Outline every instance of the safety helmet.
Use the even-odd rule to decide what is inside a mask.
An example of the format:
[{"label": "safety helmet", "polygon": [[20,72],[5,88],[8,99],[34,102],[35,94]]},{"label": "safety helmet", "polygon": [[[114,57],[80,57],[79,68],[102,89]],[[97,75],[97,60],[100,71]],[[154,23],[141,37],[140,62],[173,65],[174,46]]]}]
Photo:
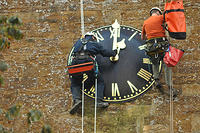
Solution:
[{"label": "safety helmet", "polygon": [[92,36],[92,39],[95,40],[96,40],[96,37],[94,33],[92,32],[89,32],[85,33],[86,34],[82,37],[85,38],[87,37],[85,36]]},{"label": "safety helmet", "polygon": [[152,9],[151,7],[150,13],[150,17],[152,15],[152,11],[155,10],[159,11],[159,12],[162,16],[162,13],[161,9],[157,7],[153,7]]},{"label": "safety helmet", "polygon": [[89,32],[85,33],[84,37],[89,36],[94,36],[95,38],[95,34],[92,32]]}]

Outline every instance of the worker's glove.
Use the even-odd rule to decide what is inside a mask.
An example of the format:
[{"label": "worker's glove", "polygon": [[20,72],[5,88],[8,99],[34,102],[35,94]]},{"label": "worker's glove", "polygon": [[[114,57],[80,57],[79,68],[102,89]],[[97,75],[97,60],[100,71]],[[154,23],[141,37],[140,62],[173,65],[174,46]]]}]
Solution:
[{"label": "worker's glove", "polygon": [[138,47],[140,51],[141,50],[145,50],[147,47],[147,46],[145,43],[144,45],[142,45]]},{"label": "worker's glove", "polygon": [[110,60],[113,62],[115,62],[119,60],[119,55],[117,54],[114,56],[110,57]]}]

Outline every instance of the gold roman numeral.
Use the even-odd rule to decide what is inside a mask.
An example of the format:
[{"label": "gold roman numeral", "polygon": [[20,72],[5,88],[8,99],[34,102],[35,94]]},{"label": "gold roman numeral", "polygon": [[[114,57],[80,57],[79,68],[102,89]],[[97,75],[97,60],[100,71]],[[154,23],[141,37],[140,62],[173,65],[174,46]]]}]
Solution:
[{"label": "gold roman numeral", "polygon": [[83,76],[83,78],[82,83],[83,83],[88,79],[88,75],[84,73]]},{"label": "gold roman numeral", "polygon": [[99,32],[98,30],[97,33],[94,33],[97,40],[97,42],[102,41],[105,39],[103,37]]},{"label": "gold roman numeral", "polygon": [[138,91],[138,89],[128,80],[127,82],[133,94],[135,91]]},{"label": "gold roman numeral", "polygon": [[118,87],[117,83],[112,83],[112,96],[120,96],[119,88]]},{"label": "gold roman numeral", "polygon": [[94,85],[93,85],[90,90],[90,92],[94,93],[95,92],[95,88]]},{"label": "gold roman numeral", "polygon": [[[112,29],[111,27],[109,28],[111,35],[110,33],[110,38],[113,38],[116,34],[118,38],[119,36],[120,38],[120,28],[114,29]],[[115,32],[116,32],[116,33],[115,34]]]},{"label": "gold roman numeral", "polygon": [[136,74],[147,81],[149,81],[152,75],[151,73],[142,68],[141,68],[139,72]]}]

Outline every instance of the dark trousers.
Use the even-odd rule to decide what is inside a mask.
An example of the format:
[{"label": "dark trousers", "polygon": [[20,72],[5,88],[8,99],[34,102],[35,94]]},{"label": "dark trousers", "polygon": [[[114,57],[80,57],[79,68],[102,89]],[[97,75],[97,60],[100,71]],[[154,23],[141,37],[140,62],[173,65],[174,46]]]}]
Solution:
[{"label": "dark trousers", "polygon": [[165,79],[165,83],[169,86],[173,85],[172,84],[172,70],[169,66],[168,68],[167,66],[163,61],[162,59],[161,62],[155,63],[157,64],[152,64],[153,75],[154,79],[159,79],[160,77],[160,72],[161,74],[160,70],[161,72],[160,67],[160,63],[162,63],[164,70]]},{"label": "dark trousers", "polygon": [[152,63],[152,65],[153,75],[154,79],[159,79],[160,77],[161,70],[160,65],[161,64],[163,65],[165,77],[165,81],[168,86],[171,86],[172,84],[172,71],[170,67],[166,67],[168,66],[163,62],[164,53],[168,47],[169,42],[167,41],[162,41],[157,43],[160,48],[156,49],[157,48],[153,47],[155,43],[154,42],[152,43],[153,42],[146,43],[147,45],[147,56],[148,54]]},{"label": "dark trousers", "polygon": [[[81,97],[82,87],[83,75],[79,75],[75,76],[70,76],[71,84],[71,91],[73,100],[79,99],[80,101]],[[104,81],[100,73],[98,73],[97,84],[97,96],[98,100],[102,100],[104,95]],[[89,75],[89,78],[93,78],[93,79],[95,78],[94,73],[95,72],[91,72],[86,74]],[[88,79],[84,82],[88,82],[89,79]],[[91,88],[86,88],[89,89]]]}]

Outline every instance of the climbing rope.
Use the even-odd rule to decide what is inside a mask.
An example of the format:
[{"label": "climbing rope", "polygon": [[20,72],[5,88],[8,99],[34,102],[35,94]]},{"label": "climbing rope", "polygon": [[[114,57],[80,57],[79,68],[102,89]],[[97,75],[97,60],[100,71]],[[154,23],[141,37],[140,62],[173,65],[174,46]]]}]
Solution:
[{"label": "climbing rope", "polygon": [[83,78],[82,85],[82,133],[84,133],[84,80]]},{"label": "climbing rope", "polygon": [[172,70],[170,67],[170,74],[171,72],[170,77],[171,82],[170,89],[170,133],[174,133],[173,128],[173,92],[172,88],[173,90],[173,85],[172,74]]},{"label": "climbing rope", "polygon": [[97,77],[95,77],[95,110],[94,123],[94,133],[96,133],[96,116],[97,112],[96,114],[97,110]]},{"label": "climbing rope", "polygon": [[[82,133],[84,133],[84,80],[82,83]],[[84,29],[84,20],[83,7],[83,0],[80,0],[80,4],[81,18],[81,30],[83,36],[85,32]]]},{"label": "climbing rope", "polygon": [[[98,70],[98,65],[96,61],[95,63],[96,68],[95,71],[95,110],[94,123],[94,133],[96,133],[96,121],[97,107],[97,84]],[[96,56],[95,59],[96,60]]]},{"label": "climbing rope", "polygon": [[80,0],[80,4],[81,16],[81,30],[83,36],[85,34],[84,25],[84,19],[83,6],[83,0]]},{"label": "climbing rope", "polygon": [[[170,133],[174,133],[173,124],[173,86],[172,73],[172,68],[170,68],[170,78],[171,82],[170,87]],[[169,1],[170,0],[165,0],[165,3]],[[168,37],[169,42],[170,40],[170,38]]]}]

